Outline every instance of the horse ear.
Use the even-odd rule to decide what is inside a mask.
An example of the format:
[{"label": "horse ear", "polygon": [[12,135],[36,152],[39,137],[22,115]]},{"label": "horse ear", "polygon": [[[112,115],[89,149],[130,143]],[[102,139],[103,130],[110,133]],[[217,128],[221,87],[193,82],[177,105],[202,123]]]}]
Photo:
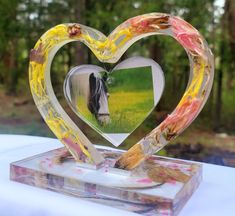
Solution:
[{"label": "horse ear", "polygon": [[94,114],[97,113],[98,110],[96,106],[97,105],[96,100],[96,94],[95,96],[96,86],[97,85],[96,80],[97,79],[94,74],[95,73],[91,73],[89,77],[89,89],[90,89],[88,102],[87,106],[88,104],[88,110],[89,108],[90,112]]},{"label": "horse ear", "polygon": [[91,73],[89,77],[89,83],[91,93],[93,89],[93,92],[96,86],[96,76],[95,78],[94,73]]}]

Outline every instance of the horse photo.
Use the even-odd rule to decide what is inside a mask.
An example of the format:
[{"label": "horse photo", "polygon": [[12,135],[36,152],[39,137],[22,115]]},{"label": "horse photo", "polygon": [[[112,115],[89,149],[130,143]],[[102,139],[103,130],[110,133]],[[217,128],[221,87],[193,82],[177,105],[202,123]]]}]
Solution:
[{"label": "horse photo", "polygon": [[[87,113],[87,108],[95,118],[99,124],[103,126],[108,124],[110,121],[110,116],[108,103],[108,99],[109,95],[108,90],[106,83],[107,79],[107,73],[100,73],[100,69],[98,66],[88,65],[81,65],[83,66],[78,66],[71,69],[69,73],[70,78],[65,80],[65,86],[64,84],[65,93],[67,90],[66,96],[72,98],[68,98],[70,103],[72,103],[72,107],[77,111],[83,113]],[[86,107],[83,105],[86,104]]]},{"label": "horse photo", "polygon": [[164,87],[164,77],[162,69],[154,60],[142,57],[135,56],[124,60],[113,67],[111,71],[107,72],[104,68],[93,65],[83,65],[72,68],[67,75],[64,86],[64,90],[65,96],[69,104],[74,111],[82,120],[102,134],[108,140],[118,146],[131,132],[137,128],[152,111],[159,101],[161,97]]}]

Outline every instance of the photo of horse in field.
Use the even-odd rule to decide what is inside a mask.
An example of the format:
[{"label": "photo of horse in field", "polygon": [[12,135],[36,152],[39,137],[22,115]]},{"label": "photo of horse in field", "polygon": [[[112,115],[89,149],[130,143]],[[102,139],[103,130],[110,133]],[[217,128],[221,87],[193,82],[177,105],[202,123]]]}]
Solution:
[{"label": "photo of horse in field", "polygon": [[[107,125],[110,121],[110,115],[108,105],[108,95],[109,97],[108,89],[105,83],[107,78],[106,72],[103,76],[97,72],[92,72],[98,68],[91,66],[87,67],[87,64],[82,66],[78,66],[73,68],[70,72],[72,78],[65,82],[65,88],[68,93],[69,97],[68,102],[72,104],[72,108],[75,109],[75,112],[78,111],[82,113],[86,112],[83,108],[85,102],[87,108],[90,112],[95,118],[100,125]],[[75,72],[82,70],[81,74]]]},{"label": "photo of horse in field", "polygon": [[64,86],[65,95],[69,103],[74,111],[81,119],[101,133],[110,137],[116,137],[111,141],[116,143],[117,145],[129,135],[132,131],[136,129],[151,112],[160,99],[164,86],[164,78],[163,73],[159,65],[152,60],[141,57],[133,57],[120,63],[110,72],[104,71],[104,69],[100,67],[92,65],[83,65],[72,68],[66,78]]}]

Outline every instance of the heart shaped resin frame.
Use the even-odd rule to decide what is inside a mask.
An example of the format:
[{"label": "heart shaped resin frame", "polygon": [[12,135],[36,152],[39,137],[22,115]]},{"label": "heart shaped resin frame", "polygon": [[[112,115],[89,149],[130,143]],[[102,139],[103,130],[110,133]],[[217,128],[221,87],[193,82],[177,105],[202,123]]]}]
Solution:
[{"label": "heart shaped resin frame", "polygon": [[164,147],[169,141],[173,139],[189,126],[199,113],[203,107],[209,95],[212,85],[214,74],[214,69],[213,56],[206,42],[197,30],[188,23],[180,18],[166,14],[158,13],[151,13],[131,18],[120,25],[107,37],[100,32],[92,28],[78,24],[61,24],[54,27],[45,33],[38,41],[30,54],[29,78],[31,90],[36,104],[41,114],[50,128],[66,147],[77,161],[81,161],[88,163],[98,164],[105,160],[103,156],[68,116],[59,103],[55,96],[52,86],[50,76],[50,70],[52,61],[57,51],[64,45],[73,41],[80,41],[90,48],[99,61],[109,63],[116,63],[122,55],[133,43],[142,38],[153,35],[169,35],[176,39],[184,48],[188,54],[190,65],[190,74],[187,88],[181,100],[175,109],[164,121],[119,158],[115,166],[119,168],[130,169],[134,168],[142,161]]}]

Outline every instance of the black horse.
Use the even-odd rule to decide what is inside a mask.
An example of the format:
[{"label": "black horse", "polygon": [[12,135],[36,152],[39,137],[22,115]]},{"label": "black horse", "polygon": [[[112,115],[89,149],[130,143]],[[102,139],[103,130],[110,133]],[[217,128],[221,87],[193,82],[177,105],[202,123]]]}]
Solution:
[{"label": "black horse", "polygon": [[109,95],[107,86],[106,85],[107,77],[107,73],[106,73],[102,76],[99,74],[91,73],[89,77],[89,90],[88,108],[92,114],[94,114],[96,118],[101,125],[105,125],[109,123],[110,121],[110,115],[108,107],[108,99]]}]

